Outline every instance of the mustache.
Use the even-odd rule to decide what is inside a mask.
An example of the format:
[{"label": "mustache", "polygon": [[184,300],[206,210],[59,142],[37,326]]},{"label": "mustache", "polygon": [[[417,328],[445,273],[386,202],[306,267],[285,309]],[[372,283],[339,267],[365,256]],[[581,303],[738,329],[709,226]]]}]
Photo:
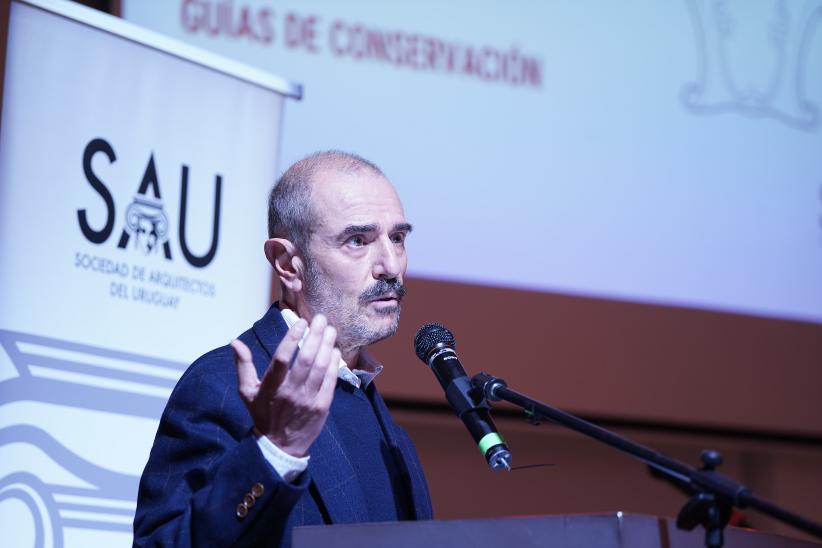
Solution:
[{"label": "mustache", "polygon": [[395,278],[390,280],[380,279],[371,287],[362,293],[359,299],[360,303],[364,304],[372,300],[381,298],[395,292],[400,302],[406,294],[406,288],[398,278]]}]

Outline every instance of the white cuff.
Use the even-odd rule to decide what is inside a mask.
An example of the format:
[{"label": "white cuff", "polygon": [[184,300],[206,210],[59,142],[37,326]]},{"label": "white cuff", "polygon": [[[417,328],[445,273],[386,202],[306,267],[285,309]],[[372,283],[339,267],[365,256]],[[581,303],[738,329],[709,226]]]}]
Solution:
[{"label": "white cuff", "polygon": [[278,447],[265,436],[261,435],[257,437],[257,443],[265,459],[286,482],[291,483],[307,468],[310,457],[307,456],[299,458],[288,454]]}]

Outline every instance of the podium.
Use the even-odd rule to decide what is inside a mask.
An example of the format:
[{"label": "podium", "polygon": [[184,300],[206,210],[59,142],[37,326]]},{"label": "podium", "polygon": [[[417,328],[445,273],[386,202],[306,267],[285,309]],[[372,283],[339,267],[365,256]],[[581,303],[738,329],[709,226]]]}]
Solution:
[{"label": "podium", "polygon": [[[293,531],[293,547],[358,548],[365,546],[376,548],[409,548],[423,546],[427,548],[450,548],[467,546],[479,548],[504,546],[514,548],[548,547],[569,548],[704,548],[704,530],[683,531],[676,528],[674,519],[616,512],[604,514],[595,514],[456,520],[440,520],[296,527]],[[726,527],[724,547],[731,548],[820,548],[822,544],[752,530]]]}]

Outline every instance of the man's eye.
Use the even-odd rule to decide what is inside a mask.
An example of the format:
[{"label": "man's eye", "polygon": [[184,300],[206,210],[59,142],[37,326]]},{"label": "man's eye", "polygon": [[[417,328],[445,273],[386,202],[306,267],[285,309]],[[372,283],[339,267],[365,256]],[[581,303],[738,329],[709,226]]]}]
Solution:
[{"label": "man's eye", "polygon": [[397,233],[391,236],[391,240],[395,243],[400,244],[404,243],[404,242],[406,238],[406,234],[404,233]]},{"label": "man's eye", "polygon": [[366,241],[363,236],[357,235],[358,236],[353,236],[346,240],[346,245],[353,247],[360,247],[365,245]]}]

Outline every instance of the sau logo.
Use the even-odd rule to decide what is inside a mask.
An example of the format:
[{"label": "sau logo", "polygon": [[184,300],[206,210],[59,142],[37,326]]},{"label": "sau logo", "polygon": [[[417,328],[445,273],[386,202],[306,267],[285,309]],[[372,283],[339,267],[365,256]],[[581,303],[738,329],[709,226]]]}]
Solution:
[{"label": "sau logo", "polygon": [[123,231],[118,247],[123,248],[127,246],[130,235],[135,237],[135,246],[147,255],[157,250],[162,243],[165,256],[170,259],[171,254],[168,239],[168,219],[163,209],[162,201],[143,197],[138,193],[126,211],[126,230]]},{"label": "sau logo", "polygon": [[[140,184],[125,213],[125,226],[120,235],[117,248],[126,249],[133,239],[133,246],[145,254],[159,253],[160,247],[165,258],[171,260],[172,256],[169,238],[169,219],[164,209],[153,154],[149,159]],[[105,225],[98,230],[90,226],[85,208],[77,210],[79,226],[84,236],[92,243],[101,244],[108,240],[114,230],[116,211],[113,196],[108,188],[92,170],[92,160],[96,154],[103,153],[112,164],[116,161],[116,155],[110,144],[102,138],[96,138],[88,143],[83,153],[83,168],[87,181],[105,202],[107,214]],[[195,255],[189,248],[186,237],[188,193],[188,166],[182,164],[180,206],[178,231],[180,248],[186,261],[194,267],[202,268],[211,263],[216,254],[219,238],[219,230],[222,178],[219,174],[215,175],[215,187],[211,241],[208,251],[202,255]]]}]

